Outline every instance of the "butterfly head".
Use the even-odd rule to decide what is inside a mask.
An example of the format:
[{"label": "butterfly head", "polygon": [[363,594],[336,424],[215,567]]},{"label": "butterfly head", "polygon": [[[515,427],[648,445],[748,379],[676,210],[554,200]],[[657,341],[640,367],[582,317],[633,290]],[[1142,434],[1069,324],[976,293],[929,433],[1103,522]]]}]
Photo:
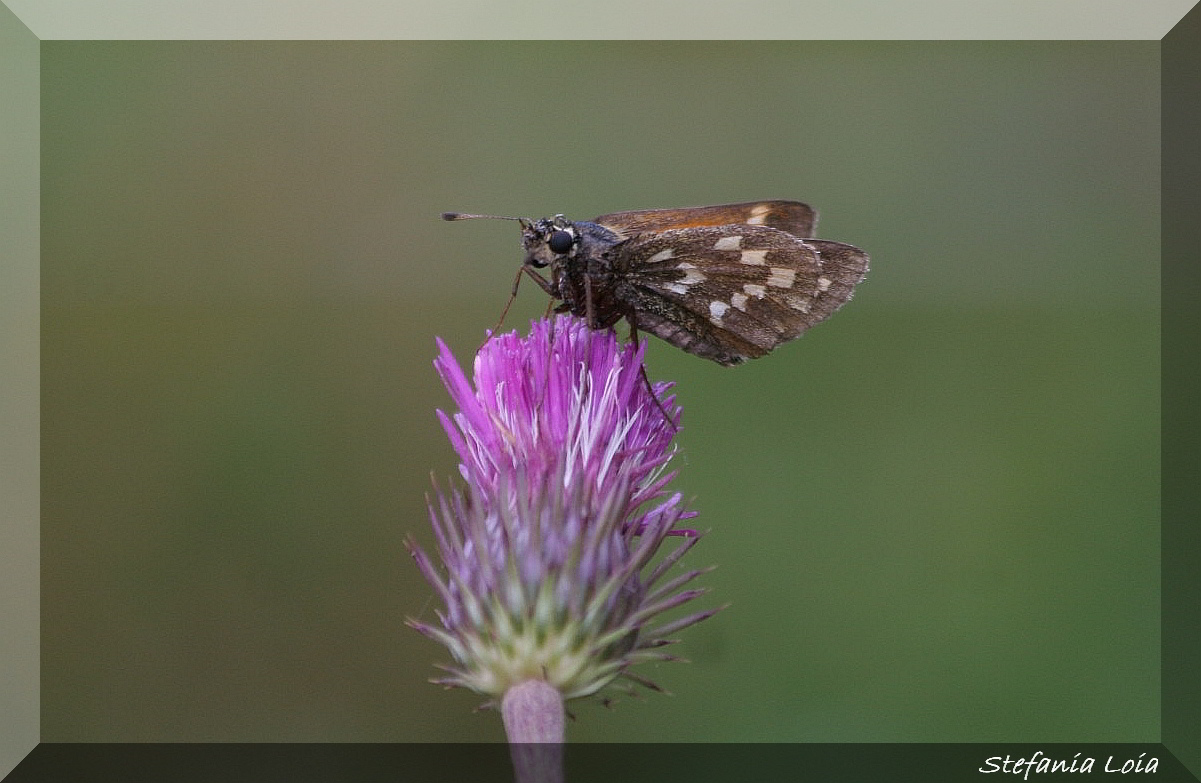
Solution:
[{"label": "butterfly head", "polygon": [[441,215],[444,220],[453,221],[480,218],[512,220],[518,221],[522,229],[522,241],[526,254],[525,265],[538,268],[544,268],[554,263],[576,255],[581,239],[577,225],[560,214],[553,217],[534,220],[525,218],[446,212]]},{"label": "butterfly head", "polygon": [[532,267],[543,268],[574,255],[580,245],[580,238],[576,225],[561,215],[557,215],[553,218],[545,218],[535,221],[522,221],[523,243],[526,254],[525,263]]}]

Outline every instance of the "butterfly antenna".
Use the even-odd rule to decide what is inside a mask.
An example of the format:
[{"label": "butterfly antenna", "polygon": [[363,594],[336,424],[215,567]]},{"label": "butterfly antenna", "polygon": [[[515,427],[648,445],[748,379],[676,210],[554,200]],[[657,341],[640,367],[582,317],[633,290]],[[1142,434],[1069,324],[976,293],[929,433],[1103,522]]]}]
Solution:
[{"label": "butterfly antenna", "polygon": [[469,219],[494,219],[507,220],[524,221],[524,218],[516,217],[491,215],[473,214],[454,212],[444,212],[441,216],[443,220],[449,221],[453,221]]}]

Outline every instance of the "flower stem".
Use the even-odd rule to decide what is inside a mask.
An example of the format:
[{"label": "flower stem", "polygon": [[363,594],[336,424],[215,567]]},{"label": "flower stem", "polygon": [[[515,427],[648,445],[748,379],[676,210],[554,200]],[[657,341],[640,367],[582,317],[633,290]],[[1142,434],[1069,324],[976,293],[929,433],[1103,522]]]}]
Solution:
[{"label": "flower stem", "polygon": [[545,681],[536,679],[526,681],[510,688],[502,699],[501,712],[509,743],[517,783],[563,783],[563,744],[565,740],[565,712],[563,699],[558,690]]}]

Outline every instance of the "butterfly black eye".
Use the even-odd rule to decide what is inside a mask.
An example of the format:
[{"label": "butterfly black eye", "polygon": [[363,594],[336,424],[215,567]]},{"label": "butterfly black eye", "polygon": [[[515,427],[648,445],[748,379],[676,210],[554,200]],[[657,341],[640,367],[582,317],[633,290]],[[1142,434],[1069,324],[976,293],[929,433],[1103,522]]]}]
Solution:
[{"label": "butterfly black eye", "polygon": [[568,252],[572,247],[574,239],[569,231],[557,230],[550,234],[547,243],[550,250],[558,254],[562,254]]}]

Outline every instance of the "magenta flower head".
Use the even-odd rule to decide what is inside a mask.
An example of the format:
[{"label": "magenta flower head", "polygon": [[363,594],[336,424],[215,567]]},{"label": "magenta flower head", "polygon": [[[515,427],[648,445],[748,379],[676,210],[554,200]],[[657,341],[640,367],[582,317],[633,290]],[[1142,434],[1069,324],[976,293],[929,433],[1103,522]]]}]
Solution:
[{"label": "magenta flower head", "polygon": [[[561,699],[589,696],[621,677],[651,687],[655,686],[627,670],[637,662],[673,658],[657,649],[672,642],[670,635],[715,613],[709,610],[664,623],[658,615],[698,597],[703,590],[682,588],[707,569],[678,572],[677,561],[698,539],[696,532],[678,527],[689,516],[679,494],[667,491],[679,412],[665,382],[650,388],[642,371],[643,346],[619,343],[613,332],[592,330],[580,319],[562,316],[534,323],[527,339],[512,333],[491,338],[478,352],[470,381],[441,340],[435,365],[459,410],[452,415],[437,412],[459,458],[464,488],[433,492],[430,512],[443,569],[411,541],[409,545],[417,564],[442,601],[438,626],[410,620],[411,626],[446,646],[455,660],[440,684],[464,687],[502,701],[516,687],[532,681],[551,686]],[[651,561],[670,535],[677,545],[652,567]]]}]

